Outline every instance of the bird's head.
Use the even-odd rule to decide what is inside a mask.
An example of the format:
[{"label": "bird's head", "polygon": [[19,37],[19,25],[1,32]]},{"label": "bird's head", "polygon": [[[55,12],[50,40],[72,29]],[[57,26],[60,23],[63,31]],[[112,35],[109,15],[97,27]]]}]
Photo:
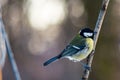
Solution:
[{"label": "bird's head", "polygon": [[92,30],[88,28],[85,28],[80,31],[80,35],[86,38],[92,38],[93,39],[94,34],[93,30]]}]

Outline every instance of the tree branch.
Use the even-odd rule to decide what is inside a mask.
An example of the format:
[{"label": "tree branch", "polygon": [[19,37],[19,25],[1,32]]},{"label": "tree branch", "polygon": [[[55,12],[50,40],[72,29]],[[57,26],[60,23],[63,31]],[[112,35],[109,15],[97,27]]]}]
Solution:
[{"label": "tree branch", "polygon": [[[92,53],[88,56],[87,61],[86,65],[87,64],[90,68],[91,67],[93,59],[96,46],[98,38],[101,28],[103,22],[106,12],[108,5],[110,0],[103,0],[102,6],[98,17],[94,31],[95,32],[94,39],[94,47]],[[82,80],[88,80],[88,79],[90,72],[90,71],[86,69],[85,68],[84,73],[82,77]]]},{"label": "tree branch", "polygon": [[[0,68],[2,68],[4,66],[6,54],[6,50],[5,41],[2,34],[2,26],[1,28],[2,25],[0,21]],[[1,14],[0,13],[0,15],[1,15]]]},{"label": "tree branch", "polygon": [[[2,69],[4,65],[6,56],[6,50],[5,41],[2,34],[2,28],[1,27],[2,25],[0,21],[0,80],[2,80]],[[1,17],[1,13],[0,15]]]},{"label": "tree branch", "polygon": [[15,80],[21,80],[21,78],[17,67],[16,62],[14,58],[14,55],[10,46],[9,40],[8,39],[7,34],[5,30],[5,29],[2,18],[2,9],[0,4],[0,27],[4,41],[5,41],[5,44],[8,55],[12,68],[15,78]]}]

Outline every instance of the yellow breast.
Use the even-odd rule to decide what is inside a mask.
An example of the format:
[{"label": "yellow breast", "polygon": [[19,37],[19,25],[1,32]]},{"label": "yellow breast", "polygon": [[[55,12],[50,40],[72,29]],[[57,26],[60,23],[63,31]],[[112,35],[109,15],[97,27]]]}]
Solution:
[{"label": "yellow breast", "polygon": [[94,44],[92,39],[90,38],[86,38],[86,43],[85,41],[86,45],[86,48],[81,51],[80,51],[75,55],[72,56],[74,61],[80,61],[86,58],[91,52],[93,48],[93,44]]},{"label": "yellow breast", "polygon": [[86,42],[89,48],[89,52],[88,50],[89,53],[92,51],[94,42],[93,43],[93,39],[90,38],[86,38]]}]

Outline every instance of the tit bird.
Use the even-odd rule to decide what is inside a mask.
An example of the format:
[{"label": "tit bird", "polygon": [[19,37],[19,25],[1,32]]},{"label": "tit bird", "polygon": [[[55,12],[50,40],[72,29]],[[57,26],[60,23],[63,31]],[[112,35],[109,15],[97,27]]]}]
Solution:
[{"label": "tit bird", "polygon": [[68,59],[73,61],[76,62],[80,61],[84,59],[90,54],[93,49],[93,45],[94,43],[93,38],[94,34],[93,30],[92,30],[88,28],[85,28],[79,31],[79,32],[75,37],[69,44],[70,45],[67,45],[65,49],[58,55],[50,59],[43,64],[45,66],[46,66],[56,60],[58,60],[64,58],[68,58]]}]

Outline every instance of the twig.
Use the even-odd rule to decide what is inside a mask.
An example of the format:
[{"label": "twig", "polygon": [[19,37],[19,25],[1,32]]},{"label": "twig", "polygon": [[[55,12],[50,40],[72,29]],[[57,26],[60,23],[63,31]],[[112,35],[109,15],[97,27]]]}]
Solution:
[{"label": "twig", "polygon": [[0,21],[0,80],[2,80],[2,69],[4,66],[6,55],[6,48],[5,41],[2,34],[2,26],[1,28],[2,25]]},{"label": "twig", "polygon": [[6,50],[5,41],[2,34],[2,26],[1,28],[2,25],[0,21],[0,68],[2,68],[4,66],[6,54]]},{"label": "twig", "polygon": [[0,5],[0,24],[2,25],[0,25],[2,32],[3,37],[5,41],[6,48],[8,55],[12,68],[15,78],[15,80],[21,80],[20,74],[17,67],[16,62],[14,58],[13,52],[12,52],[9,41],[7,35],[6,31],[5,30],[5,29],[2,18],[2,10]]},{"label": "twig", "polygon": [[[101,28],[104,18],[104,17],[106,13],[107,8],[110,0],[103,0],[103,3],[98,17],[94,31],[95,32],[94,39],[94,47],[92,52],[87,59],[87,63],[86,64],[90,67],[91,67],[94,55],[94,53],[96,46],[98,38]],[[82,80],[88,80],[88,79],[90,72],[90,71],[86,69],[85,68],[84,73],[82,77]]]}]

